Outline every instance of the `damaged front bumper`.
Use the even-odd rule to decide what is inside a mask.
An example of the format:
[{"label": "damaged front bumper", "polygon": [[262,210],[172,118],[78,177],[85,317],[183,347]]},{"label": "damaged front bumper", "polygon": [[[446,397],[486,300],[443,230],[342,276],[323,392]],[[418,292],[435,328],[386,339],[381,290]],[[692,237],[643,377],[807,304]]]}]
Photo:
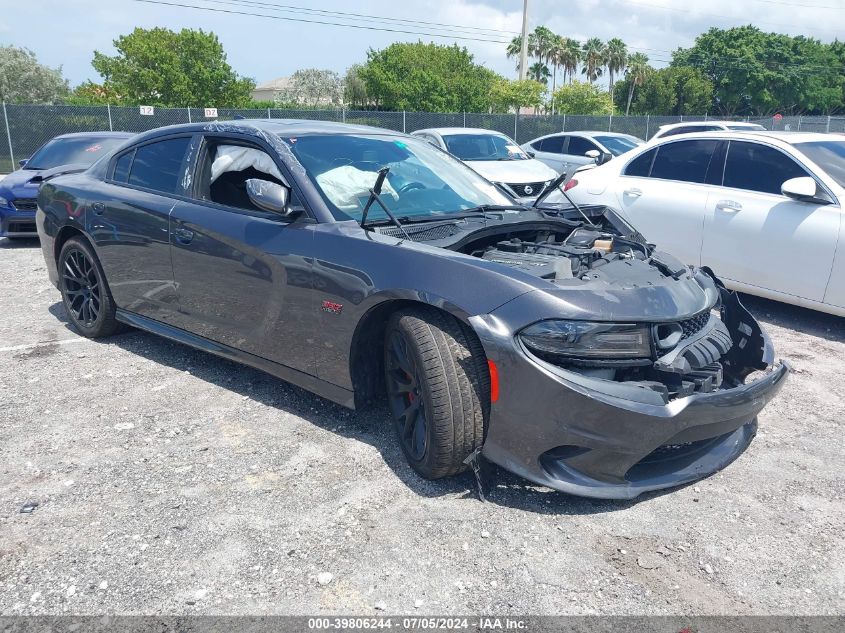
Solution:
[{"label": "damaged front bumper", "polygon": [[[499,399],[493,404],[482,454],[489,460],[533,482],[575,495],[613,499],[629,499],[646,492],[691,482],[726,467],[744,451],[756,434],[758,413],[780,390],[790,369],[786,362],[775,363],[772,345],[761,328],[739,302],[737,296],[721,287],[723,311],[716,334],[728,332],[733,340],[733,350],[721,359],[734,376],[735,383],[726,382],[717,388],[697,384],[693,391],[669,395],[642,382],[609,380],[559,367],[531,355],[502,323],[508,319],[508,304],[492,315],[472,318],[473,324],[499,371]],[[679,365],[676,354],[662,359],[664,369]],[[693,353],[701,353],[701,340],[687,348]],[[742,383],[753,370],[756,380]]]}]

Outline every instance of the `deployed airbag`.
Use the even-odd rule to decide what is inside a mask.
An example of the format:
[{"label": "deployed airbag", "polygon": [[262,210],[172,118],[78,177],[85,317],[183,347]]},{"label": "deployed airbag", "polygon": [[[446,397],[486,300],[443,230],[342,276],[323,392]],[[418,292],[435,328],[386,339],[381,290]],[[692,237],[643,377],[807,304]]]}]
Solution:
[{"label": "deployed airbag", "polygon": [[[378,176],[377,172],[360,170],[350,165],[344,165],[319,174],[316,179],[325,194],[339,209],[354,209],[360,206],[360,198],[369,196],[369,189],[373,187]],[[382,196],[386,194],[392,196],[394,200],[398,199],[398,195],[386,178],[382,188]]]},{"label": "deployed airbag", "polygon": [[210,183],[214,183],[223,173],[242,171],[252,167],[257,170],[273,176],[281,182],[286,182],[276,165],[267,153],[257,149],[242,146],[228,145],[218,145],[216,155],[211,167]]}]

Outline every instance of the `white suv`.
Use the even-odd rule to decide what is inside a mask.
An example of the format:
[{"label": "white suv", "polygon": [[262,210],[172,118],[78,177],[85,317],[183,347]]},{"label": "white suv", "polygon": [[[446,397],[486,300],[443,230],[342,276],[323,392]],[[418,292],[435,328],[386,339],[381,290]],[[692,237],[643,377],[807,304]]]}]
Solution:
[{"label": "white suv", "polygon": [[[568,186],[568,194],[576,204],[601,204],[616,208],[648,239],[689,264],[711,267],[728,286],[742,291],[845,316],[845,146],[845,137],[831,134],[760,132],[712,132],[659,139],[594,169],[577,174]],[[561,196],[554,193],[547,202]]]}]

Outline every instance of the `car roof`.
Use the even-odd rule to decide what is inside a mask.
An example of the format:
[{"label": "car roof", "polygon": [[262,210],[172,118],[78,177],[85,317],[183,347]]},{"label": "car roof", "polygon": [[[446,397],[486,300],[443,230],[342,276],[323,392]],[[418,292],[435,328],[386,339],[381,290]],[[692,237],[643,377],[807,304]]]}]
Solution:
[{"label": "car roof", "polygon": [[130,138],[136,135],[136,133],[119,131],[93,131],[89,132],[78,132],[62,134],[53,138],[60,139],[87,138]]},{"label": "car roof", "polygon": [[626,138],[639,140],[643,140],[635,136],[627,133],[613,132],[593,130],[578,130],[576,131],[564,131],[552,133],[535,138],[523,144],[523,145],[532,143],[547,138],[561,136],[577,136],[590,138],[603,137]]},{"label": "car roof", "polygon": [[659,126],[658,130],[666,130],[673,129],[678,127],[697,126],[728,125],[746,127],[752,127],[760,125],[760,123],[741,121],[735,121],[711,119],[712,120],[700,121],[685,121],[669,124]]},{"label": "car roof", "polygon": [[500,131],[481,128],[449,127],[441,127],[439,128],[427,128],[413,131],[411,134],[420,133],[434,133],[442,135],[464,134],[467,135],[488,135],[492,134],[500,136],[507,136]]},{"label": "car roof", "polygon": [[791,145],[804,142],[833,141],[842,142],[843,140],[836,135],[818,132],[798,132],[751,130],[747,131],[725,130],[713,131],[693,132],[654,139],[659,142],[663,141],[668,142],[674,139],[709,138],[753,140],[768,139],[782,142]]},{"label": "car roof", "polygon": [[268,133],[286,137],[329,134],[333,135],[348,134],[379,134],[402,135],[401,132],[382,128],[360,125],[322,121],[295,119],[240,119],[239,120],[211,121],[173,125],[154,129],[138,135],[137,140],[141,142],[154,137],[184,132],[200,133],[205,132],[240,132],[248,135],[255,136],[261,133]]}]

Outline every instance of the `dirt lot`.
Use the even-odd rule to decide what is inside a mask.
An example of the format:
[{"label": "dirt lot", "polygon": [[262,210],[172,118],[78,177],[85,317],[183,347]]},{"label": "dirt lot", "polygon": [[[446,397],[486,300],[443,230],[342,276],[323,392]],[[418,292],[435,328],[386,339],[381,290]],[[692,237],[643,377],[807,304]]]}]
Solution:
[{"label": "dirt lot", "polygon": [[[750,298],[746,302],[767,326],[779,352],[797,368],[779,398],[762,413],[759,435],[745,455],[721,473],[694,485],[624,503],[583,500],[535,487],[507,473],[494,470],[491,499],[479,502],[471,475],[440,482],[424,482],[410,471],[396,446],[383,409],[352,413],[261,373],[141,332],[130,332],[99,343],[80,338],[67,327],[58,292],[48,283],[38,243],[0,241],[0,614],[61,613],[308,613],[719,614],[842,614],[845,610],[845,443],[845,320]],[[39,504],[30,512],[20,511],[31,501]]]}]

